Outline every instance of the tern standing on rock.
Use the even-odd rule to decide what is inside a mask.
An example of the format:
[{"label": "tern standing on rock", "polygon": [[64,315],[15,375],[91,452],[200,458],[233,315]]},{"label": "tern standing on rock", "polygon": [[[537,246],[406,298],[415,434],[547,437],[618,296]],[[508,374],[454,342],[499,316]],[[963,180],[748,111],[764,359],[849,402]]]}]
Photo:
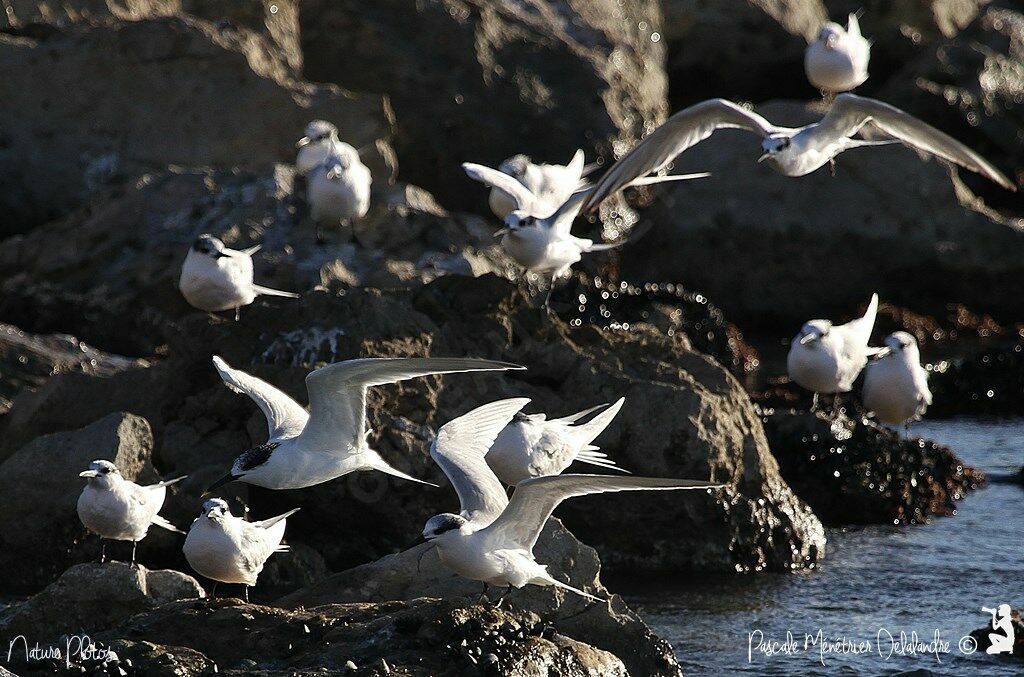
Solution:
[{"label": "tern standing on rock", "polygon": [[[530,210],[542,214],[551,214],[584,184],[583,177],[586,169],[584,151],[580,148],[568,164],[564,166],[555,164],[534,164],[527,155],[517,155],[507,159],[499,165],[498,170],[514,178],[530,191],[536,201]],[[504,220],[508,213],[516,209],[516,203],[503,189],[492,187],[489,197],[489,205],[498,218]]]},{"label": "tern standing on rock", "polygon": [[837,23],[829,22],[822,27],[816,40],[808,44],[805,53],[804,65],[806,74],[811,84],[829,95],[852,90],[867,81],[870,55],[870,41],[862,37],[857,15],[852,13],[848,16],[848,23],[845,29]]},{"label": "tern standing on rock", "polygon": [[485,455],[499,433],[529,400],[519,398],[499,401],[484,405],[442,426],[431,449],[431,455],[449,478],[459,497],[461,514],[444,513],[433,517],[424,526],[423,536],[435,545],[442,564],[459,575],[485,584],[485,593],[489,585],[506,586],[507,592],[526,585],[553,586],[595,600],[599,598],[556,579],[534,557],[532,550],[548,518],[556,507],[567,498],[595,493],[640,490],[709,489],[721,486],[703,481],[573,474],[532,478],[518,482],[510,502],[497,476],[487,466]]},{"label": "tern standing on rock", "polygon": [[498,435],[486,456],[486,462],[503,483],[513,486],[522,480],[534,477],[560,474],[575,461],[586,463],[607,469],[626,472],[591,444],[612,421],[623,405],[625,399],[621,398],[585,424],[575,424],[580,419],[607,405],[591,408],[563,418],[548,420],[544,414],[525,414],[518,411],[512,420]]},{"label": "tern standing on rock", "polygon": [[525,367],[503,362],[463,358],[364,358],[334,363],[311,372],[305,379],[311,409],[308,414],[295,400],[268,383],[231,367],[218,356],[212,359],[221,377],[229,387],[250,397],[266,416],[269,430],[269,442],[246,451],[237,458],[228,474],[213,484],[207,493],[234,480],[271,489],[293,489],[313,486],[353,472],[375,470],[410,481],[436,486],[395,469],[367,444],[366,407],[366,388],[424,376],[468,372],[519,370]]},{"label": "tern standing on rock", "polygon": [[234,250],[226,247],[220,239],[208,234],[199,236],[190,249],[181,269],[179,288],[188,303],[194,307],[209,312],[216,312],[234,309],[237,321],[240,307],[251,304],[258,295],[298,298],[298,294],[268,288],[254,284],[252,255],[260,249],[260,245],[244,250]]},{"label": "tern standing on rock", "polygon": [[907,424],[923,415],[932,401],[932,395],[927,383],[928,373],[921,365],[918,345],[914,335],[904,331],[898,331],[885,338],[885,346],[879,353],[878,359],[872,361],[866,367],[863,391],[864,404],[881,422],[892,425]]},{"label": "tern standing on rock", "polygon": [[300,509],[296,508],[276,517],[256,522],[248,522],[231,514],[228,504],[223,499],[213,498],[204,503],[202,512],[192,525],[185,540],[183,552],[190,566],[199,574],[216,582],[245,585],[245,601],[249,602],[248,589],[256,584],[258,576],[271,555],[278,552],[288,552],[289,546],[281,544],[285,531],[287,518]]},{"label": "tern standing on rock", "polygon": [[868,346],[877,312],[878,294],[873,294],[864,315],[845,324],[833,325],[831,321],[822,319],[811,320],[804,324],[799,334],[792,340],[787,362],[789,377],[800,386],[814,393],[814,408],[816,408],[818,395],[824,393],[838,394],[851,391],[854,382],[866,364],[869,356],[879,351]]},{"label": "tern standing on rock", "polygon": [[[763,154],[758,158],[783,175],[794,177],[806,175],[829,163],[842,152],[855,148],[899,143],[975,172],[1011,191],[1016,191],[1015,184],[985,159],[952,137],[899,109],[883,102],[851,94],[839,94],[821,121],[797,128],[777,127],[763,117],[734,103],[721,99],[706,100],[677,112],[610,168],[587,195],[580,211],[584,214],[593,212],[600,202],[640,177],[665,169],[680,153],[710,137],[717,129],[734,128],[749,131],[761,137]],[[878,130],[889,139],[884,140],[866,140],[852,138],[866,128]]]},{"label": "tern standing on rock", "polygon": [[137,543],[147,536],[150,525],[155,525],[170,531],[185,533],[157,514],[163,505],[166,495],[166,487],[186,478],[182,477],[147,486],[141,486],[123,477],[118,469],[112,462],[105,460],[95,460],[79,475],[88,481],[78,499],[77,510],[80,519],[87,529],[99,535],[101,539],[101,562],[105,561],[105,539],[131,541],[133,545],[131,563],[135,564]]},{"label": "tern standing on rock", "polygon": [[316,225],[318,242],[323,240],[322,224],[349,226],[353,221],[363,218],[369,210],[372,177],[370,171],[362,162],[356,149],[347,144],[342,144],[328,155],[321,164],[313,168],[308,174],[307,198],[310,206],[310,214]]}]

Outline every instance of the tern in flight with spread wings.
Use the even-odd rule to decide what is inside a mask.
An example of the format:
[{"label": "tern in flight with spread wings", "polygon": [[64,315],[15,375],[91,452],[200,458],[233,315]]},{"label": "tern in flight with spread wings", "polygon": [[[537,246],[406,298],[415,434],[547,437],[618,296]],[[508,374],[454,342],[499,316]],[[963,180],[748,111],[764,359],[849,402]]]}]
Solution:
[{"label": "tern in flight with spread wings", "polygon": [[498,434],[529,399],[515,398],[486,404],[442,426],[431,449],[431,455],[449,478],[460,499],[461,514],[444,513],[433,517],[424,526],[423,536],[434,544],[442,564],[459,575],[486,584],[507,587],[506,593],[526,585],[553,586],[596,600],[600,599],[556,579],[534,557],[533,548],[548,518],[559,504],[568,498],[596,493],[643,490],[711,489],[722,486],[711,482],[643,477],[572,474],[529,478],[518,483],[510,501],[498,477],[488,467],[485,456]]},{"label": "tern in flight with spread wings", "polygon": [[[585,214],[594,211],[600,202],[635,180],[666,168],[678,155],[712,135],[718,129],[735,128],[749,131],[761,136],[763,153],[759,158],[784,175],[793,177],[806,175],[827,164],[839,154],[852,148],[900,143],[975,172],[1012,191],[1016,190],[1014,183],[980,155],[950,136],[901,110],[883,102],[851,94],[839,94],[821,121],[797,128],[777,127],[761,116],[734,103],[721,99],[706,100],[676,113],[617,162],[603,175],[585,198],[579,211]],[[852,138],[866,127],[874,128],[890,138],[883,140],[868,140]]]},{"label": "tern in flight with spread wings", "polygon": [[[583,253],[606,250],[623,245],[625,241],[607,244],[572,236],[571,227],[584,201],[594,188],[584,185],[553,211],[551,205],[541,200],[520,181],[498,170],[472,163],[463,163],[463,168],[471,178],[503,192],[514,202],[516,208],[505,216],[505,227],[494,234],[502,237],[502,246],[511,257],[530,272],[549,278],[551,283],[545,302],[546,307],[554,282],[582,258]],[[634,177],[621,187],[646,185],[664,182],[706,177],[707,173],[698,174]]]},{"label": "tern in flight with spread wings", "polygon": [[269,430],[268,442],[243,452],[235,461],[230,472],[210,486],[206,493],[235,480],[271,489],[292,489],[313,486],[356,471],[377,470],[403,479],[431,485],[391,467],[367,442],[366,405],[366,388],[424,376],[463,372],[521,370],[521,366],[503,362],[464,358],[366,358],[337,362],[311,372],[305,379],[311,409],[309,413],[293,399],[267,382],[229,366],[222,358],[215,356],[213,361],[221,377],[229,387],[250,397],[266,416]]}]

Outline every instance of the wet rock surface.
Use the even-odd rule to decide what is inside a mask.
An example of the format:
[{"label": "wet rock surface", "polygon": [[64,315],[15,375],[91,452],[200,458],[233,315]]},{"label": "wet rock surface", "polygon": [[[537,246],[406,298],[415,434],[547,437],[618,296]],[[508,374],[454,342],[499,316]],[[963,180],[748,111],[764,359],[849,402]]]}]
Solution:
[{"label": "wet rock surface", "polygon": [[985,474],[962,462],[950,448],[920,438],[906,439],[897,433],[841,414],[833,420],[830,415],[786,410],[769,410],[763,417],[767,436],[783,477],[827,525],[864,524],[922,523],[931,517],[956,514],[956,502],[985,483]]},{"label": "wet rock surface", "polygon": [[[512,674],[547,676],[627,675],[622,663],[615,656],[552,630],[530,612],[451,600],[421,599],[405,602],[333,604],[294,610],[247,604],[235,599],[176,602],[138,616],[120,628],[100,635],[99,641],[116,651],[122,662],[130,661],[139,674],[172,666],[182,675],[206,674],[214,670],[228,674],[251,674],[255,672],[332,672],[338,674],[400,674],[417,675]],[[678,670],[660,673],[668,675],[681,674]]]},{"label": "wet rock surface", "polygon": [[[609,602],[592,602],[574,594],[552,588],[527,587],[508,594],[502,604],[505,608],[525,610],[535,614],[554,631],[573,637],[585,637],[587,642],[618,657],[631,674],[676,674],[678,669],[669,646],[654,636],[644,622],[617,597],[605,588],[599,578],[601,564],[594,550],[583,544],[564,528],[559,519],[551,519],[545,527],[535,549],[536,556],[556,578],[602,598],[611,597]],[[285,596],[276,603],[286,608],[315,607],[323,604],[368,601],[413,600],[423,597],[478,599],[482,590],[482,584],[455,576],[441,565],[433,546],[425,544],[331,576],[314,585]],[[491,599],[497,599],[499,591],[491,589]]]},{"label": "wet rock surface", "polygon": [[352,90],[385,92],[394,107],[397,121],[395,143],[401,161],[401,177],[435,192],[450,208],[486,207],[486,193],[467,189],[472,183],[456,169],[467,159],[496,167],[503,159],[519,153],[536,154],[548,162],[568,162],[577,148],[584,148],[593,162],[595,149],[609,156],[614,143],[640,137],[648,124],[657,123],[666,114],[663,43],[654,38],[661,14],[656,0],[574,0],[518,4],[491,0],[470,3],[463,0],[413,4],[394,0],[374,2],[315,0],[302,4],[301,21],[306,78],[317,81],[334,82]]}]

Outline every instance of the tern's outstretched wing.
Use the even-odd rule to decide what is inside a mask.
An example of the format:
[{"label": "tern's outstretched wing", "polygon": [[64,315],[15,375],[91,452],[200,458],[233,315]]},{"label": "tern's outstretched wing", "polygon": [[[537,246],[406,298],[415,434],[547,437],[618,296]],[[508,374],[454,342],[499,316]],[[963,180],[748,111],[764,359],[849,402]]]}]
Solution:
[{"label": "tern's outstretched wing", "polygon": [[227,386],[233,390],[246,395],[256,403],[267,419],[269,434],[269,439],[294,437],[301,433],[308,421],[309,415],[301,405],[279,389],[256,377],[231,367],[220,356],[213,356],[213,363],[219,374]]},{"label": "tern's outstretched wing", "polygon": [[531,210],[537,198],[530,190],[517,179],[499,170],[473,163],[466,162],[461,166],[470,178],[502,191],[514,202],[517,210]]},{"label": "tern's outstretched wing", "polygon": [[926,152],[982,175],[1008,190],[1016,191],[1017,187],[1011,180],[980,155],[952,137],[905,112],[881,101],[846,93],[838,96],[827,114],[816,127],[819,132],[836,138],[849,137],[857,133],[866,123],[871,123],[886,134],[915,149]]},{"label": "tern's outstretched wing", "polygon": [[567,498],[595,493],[644,490],[667,490],[716,488],[722,485],[706,481],[576,474],[564,474],[532,478],[519,482],[507,507],[498,518],[484,530],[496,541],[495,547],[519,548],[531,550],[548,518],[556,507]]},{"label": "tern's outstretched wing", "polygon": [[515,398],[490,403],[477,408],[449,422],[442,426],[431,449],[431,455],[448,477],[459,496],[462,516],[471,521],[488,524],[500,515],[508,503],[507,495],[500,481],[485,461],[485,456],[499,434],[512,419],[530,400],[525,398]]},{"label": "tern's outstretched wing", "polygon": [[349,446],[358,449],[365,434],[365,404],[366,388],[373,386],[394,383],[411,378],[439,374],[479,371],[498,371],[525,368],[511,363],[467,358],[364,358],[335,363],[311,372],[305,379],[310,403],[310,419],[303,434],[315,445],[332,451]]},{"label": "tern's outstretched wing", "polygon": [[723,128],[738,128],[753,132],[763,137],[768,136],[777,129],[761,116],[723,99],[711,99],[691,106],[676,113],[619,160],[598,180],[592,193],[586,198],[581,211],[585,213],[592,212],[602,201],[639,178],[663,169],[678,155]]}]

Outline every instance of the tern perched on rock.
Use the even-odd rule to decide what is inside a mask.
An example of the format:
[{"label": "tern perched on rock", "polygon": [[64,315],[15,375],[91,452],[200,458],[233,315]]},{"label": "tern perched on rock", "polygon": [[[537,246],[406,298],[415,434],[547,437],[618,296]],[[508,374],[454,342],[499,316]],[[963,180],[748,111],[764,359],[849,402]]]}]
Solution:
[{"label": "tern perched on rock", "polygon": [[[763,153],[759,159],[784,175],[793,177],[806,175],[829,163],[840,153],[853,148],[899,143],[975,172],[1011,191],[1017,190],[1014,183],[980,155],[950,136],[901,110],[883,102],[851,94],[839,94],[821,121],[797,128],[777,127],[760,115],[723,99],[706,100],[677,112],[617,162],[603,175],[585,198],[580,210],[584,214],[594,211],[600,202],[640,177],[662,170],[687,149],[708,138],[718,129],[729,128],[743,129],[761,137]],[[881,132],[888,140],[867,140],[852,138],[866,128]]]},{"label": "tern perched on rock", "polygon": [[101,562],[105,560],[105,539],[131,541],[133,545],[131,561],[134,565],[137,544],[146,536],[151,524],[178,533],[185,533],[157,514],[165,500],[167,487],[184,479],[185,476],[143,487],[125,478],[111,461],[95,460],[79,475],[88,480],[78,500],[77,511],[80,519],[87,529],[99,535],[101,539]]},{"label": "tern perched on rock", "polygon": [[[502,237],[502,246],[509,255],[530,272],[550,278],[551,285],[586,253],[611,249],[625,243],[597,244],[589,239],[575,237],[571,233],[571,227],[584,201],[594,188],[587,185],[576,191],[552,212],[547,212],[549,205],[540,202],[531,190],[514,178],[500,171],[473,163],[463,163],[463,168],[471,178],[505,193],[517,207],[505,217],[505,227],[494,234]],[[683,175],[651,176],[634,177],[621,187],[655,184],[664,182],[706,177],[707,173]],[[550,297],[550,288],[545,304]]]},{"label": "tern perched on rock", "polygon": [[498,435],[486,456],[487,464],[503,483],[514,486],[522,480],[534,477],[560,474],[575,461],[586,463],[607,469],[626,472],[591,444],[612,421],[623,405],[625,399],[621,398],[586,423],[576,424],[582,418],[607,405],[591,408],[563,418],[547,420],[544,413],[534,414],[516,413],[513,419]]},{"label": "tern perched on rock", "polygon": [[534,557],[532,550],[547,519],[558,505],[567,498],[595,493],[640,490],[709,489],[721,486],[703,481],[573,474],[529,478],[518,483],[510,501],[498,478],[487,465],[485,455],[499,433],[529,400],[518,398],[499,401],[484,405],[442,426],[431,449],[431,455],[448,477],[457,493],[461,504],[461,514],[444,513],[433,517],[424,526],[423,536],[435,545],[442,564],[460,576],[489,585],[507,586],[508,591],[528,585],[553,586],[593,599],[600,599],[556,579]]},{"label": "tern perched on rock", "polygon": [[298,173],[305,175],[315,168],[323,164],[331,154],[345,146],[351,149],[351,145],[340,142],[338,128],[332,123],[322,120],[313,120],[306,127],[304,136],[296,142],[297,153],[295,166]]},{"label": "tern perched on rock", "polygon": [[811,84],[826,93],[838,93],[853,90],[867,80],[871,42],[862,36],[857,15],[852,12],[848,18],[848,23],[845,29],[837,23],[829,22],[822,27],[816,39],[808,44],[805,53],[804,65],[806,74]]},{"label": "tern perched on rock", "polygon": [[391,467],[367,442],[366,409],[366,388],[424,376],[468,372],[519,370],[525,368],[510,363],[468,358],[365,358],[334,363],[311,372],[305,379],[311,409],[309,413],[289,396],[262,380],[229,366],[222,358],[214,356],[213,361],[221,377],[229,387],[250,397],[267,417],[270,438],[266,443],[244,452],[236,459],[229,473],[211,486],[208,492],[234,480],[271,489],[292,489],[313,486],[353,472],[375,470],[410,481],[434,486]]},{"label": "tern perched on rock", "polygon": [[[499,165],[498,170],[513,177],[529,190],[535,201],[527,210],[539,214],[551,214],[576,191],[583,186],[583,177],[586,171],[584,150],[579,149],[566,166],[554,164],[535,164],[525,155],[517,155],[507,159]],[[515,202],[503,189],[492,187],[489,197],[489,205],[498,218],[504,220],[508,213],[518,208]]]},{"label": "tern perched on rock", "polygon": [[220,239],[208,234],[203,234],[196,239],[186,257],[181,270],[179,288],[188,303],[194,307],[209,312],[216,312],[234,309],[236,321],[240,307],[251,304],[258,295],[265,295],[298,299],[298,294],[267,288],[254,283],[252,255],[259,250],[260,245],[244,250],[234,250],[226,247]]},{"label": "tern perched on rock", "polygon": [[921,365],[918,345],[914,335],[904,331],[898,331],[885,338],[885,347],[879,352],[878,359],[872,361],[866,366],[863,394],[864,404],[881,422],[892,425],[907,424],[923,415],[932,401],[932,395],[927,383],[928,373]]},{"label": "tern perched on rock", "polygon": [[199,574],[216,582],[245,585],[245,600],[248,601],[248,588],[255,585],[258,577],[266,562],[273,553],[289,551],[289,546],[281,544],[285,531],[287,518],[299,510],[295,509],[263,521],[248,522],[231,514],[228,504],[223,499],[213,498],[204,502],[202,512],[192,524],[184,543],[183,552],[190,566]]},{"label": "tern perched on rock", "polygon": [[851,391],[854,382],[866,364],[869,356],[879,351],[868,346],[878,307],[878,295],[874,293],[863,316],[841,325],[833,325],[830,320],[819,319],[807,321],[792,341],[787,360],[788,376],[800,386],[814,393],[816,406],[818,395],[824,393],[838,394]]},{"label": "tern perched on rock", "polygon": [[363,218],[369,210],[372,178],[369,170],[362,162],[356,149],[347,144],[339,144],[321,163],[308,172],[307,199],[309,203],[311,217],[316,225],[318,240],[322,240],[322,227],[325,223],[331,226],[348,225],[353,221]]}]

